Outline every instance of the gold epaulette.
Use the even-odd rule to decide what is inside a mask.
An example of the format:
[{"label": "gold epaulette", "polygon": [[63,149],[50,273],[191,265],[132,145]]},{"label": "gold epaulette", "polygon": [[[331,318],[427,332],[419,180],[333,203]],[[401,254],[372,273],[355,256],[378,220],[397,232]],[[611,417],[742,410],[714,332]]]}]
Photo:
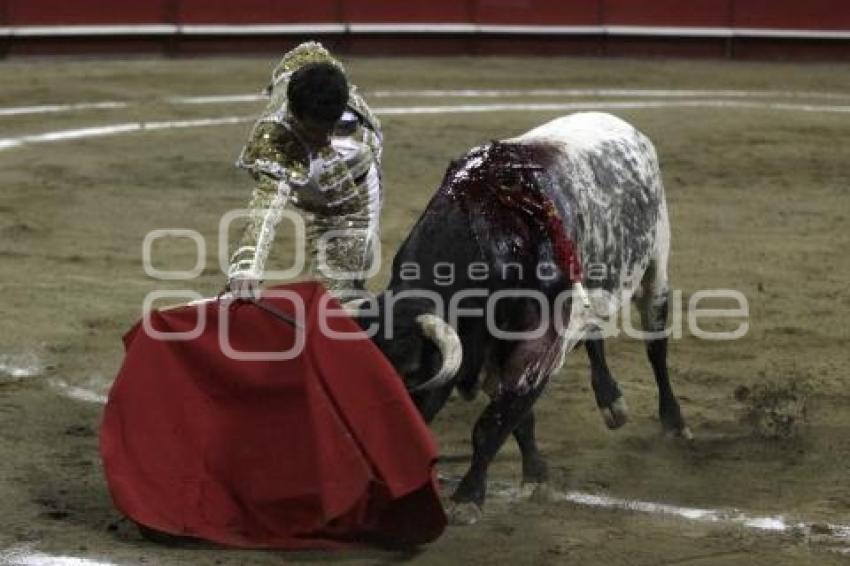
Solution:
[{"label": "gold epaulette", "polygon": [[255,126],[237,162],[237,166],[248,170],[255,176],[266,175],[278,180],[295,181],[306,179],[309,172],[309,157],[304,146],[288,128],[279,122],[271,120],[261,120]]}]

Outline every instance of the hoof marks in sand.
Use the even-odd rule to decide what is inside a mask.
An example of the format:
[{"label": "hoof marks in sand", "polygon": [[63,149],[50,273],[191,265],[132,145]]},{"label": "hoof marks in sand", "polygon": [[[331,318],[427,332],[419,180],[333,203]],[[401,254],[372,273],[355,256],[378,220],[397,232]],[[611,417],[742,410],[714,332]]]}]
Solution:
[{"label": "hoof marks in sand", "polygon": [[525,482],[520,486],[520,495],[522,499],[526,499],[531,502],[536,503],[550,503],[556,501],[555,493],[548,483]]}]

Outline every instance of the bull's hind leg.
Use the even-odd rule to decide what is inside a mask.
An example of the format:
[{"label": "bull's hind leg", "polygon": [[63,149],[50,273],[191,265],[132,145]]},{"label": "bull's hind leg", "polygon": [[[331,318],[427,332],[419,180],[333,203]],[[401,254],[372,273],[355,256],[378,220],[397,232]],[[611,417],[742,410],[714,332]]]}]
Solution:
[{"label": "bull's hind leg", "polygon": [[600,338],[587,338],[584,343],[591,365],[591,383],[595,396],[598,408],[608,429],[616,429],[624,425],[628,419],[628,409],[619,386],[611,374],[606,361],[604,347],[604,341]]},{"label": "bull's hind leg", "polygon": [[668,340],[666,329],[669,303],[669,289],[666,273],[666,264],[653,261],[642,280],[643,293],[639,304],[643,330],[649,335],[646,339],[646,350],[657,383],[659,399],[659,417],[664,430],[671,434],[690,440],[692,435],[685,422],[671,385],[667,362]]}]

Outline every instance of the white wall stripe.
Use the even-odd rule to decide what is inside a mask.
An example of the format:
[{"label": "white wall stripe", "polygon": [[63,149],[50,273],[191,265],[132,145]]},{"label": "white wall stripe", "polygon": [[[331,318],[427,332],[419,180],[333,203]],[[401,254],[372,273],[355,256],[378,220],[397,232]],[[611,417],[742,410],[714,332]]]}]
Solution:
[{"label": "white wall stripe", "polygon": [[291,24],[265,23],[236,25],[222,24],[184,24],[90,25],[21,26],[0,26],[0,37],[64,37],[130,35],[140,36],[187,35],[212,35],[217,36],[242,35],[381,34],[432,34],[580,36],[593,35],[613,37],[653,37],[740,38],[773,38],[839,40],[850,39],[850,30],[745,28],[723,27],[678,26],[603,25],[597,26],[531,25],[506,25],[463,23],[450,24],[442,23],[339,23]]},{"label": "white wall stripe", "polygon": [[606,26],[603,34],[611,36],[621,36],[632,37],[653,36],[674,37],[678,36],[685,37],[726,38],[731,38],[736,36],[737,32],[736,28],[718,27],[689,27],[683,26],[679,27],[665,26],[643,26],[615,25],[613,26]]},{"label": "white wall stripe", "polygon": [[550,35],[571,36],[602,35],[606,34],[606,26],[598,26],[538,25],[505,25],[483,24],[477,26],[476,32],[486,35],[490,34],[515,35]]},{"label": "white wall stripe", "polygon": [[474,34],[480,32],[480,27],[474,24],[460,23],[453,24],[437,23],[352,23],[347,26],[351,34]]},{"label": "white wall stripe", "polygon": [[7,37],[70,37],[93,36],[130,35],[150,35],[157,36],[178,34],[178,26],[167,24],[147,24],[143,25],[93,25],[29,26],[11,26],[3,28]]},{"label": "white wall stripe", "polygon": [[752,28],[740,28],[734,30],[734,37],[753,38],[776,38],[799,39],[850,39],[850,30],[808,30]]},{"label": "white wall stripe", "polygon": [[176,34],[181,35],[283,35],[343,34],[348,31],[348,26],[344,24],[259,24],[237,25],[222,24],[218,25],[185,25],[177,26]]}]

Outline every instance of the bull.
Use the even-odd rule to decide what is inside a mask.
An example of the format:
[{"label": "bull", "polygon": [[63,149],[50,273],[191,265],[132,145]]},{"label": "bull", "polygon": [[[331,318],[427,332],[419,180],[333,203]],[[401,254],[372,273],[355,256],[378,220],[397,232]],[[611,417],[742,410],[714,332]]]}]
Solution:
[{"label": "bull", "polygon": [[629,418],[622,394],[606,363],[602,330],[613,312],[628,301],[637,303],[646,337],[646,349],[658,388],[660,424],[672,435],[691,437],[671,386],[667,363],[668,269],[670,226],[656,151],[648,138],[623,120],[605,113],[577,113],[553,120],[518,137],[481,145],[452,163],[436,193],[394,257],[390,283],[369,308],[357,312],[362,327],[373,329],[374,341],[400,373],[425,421],[431,421],[455,389],[469,399],[483,388],[491,399],[473,427],[471,464],[452,495],[452,521],[471,524],[480,516],[485,497],[488,465],[511,434],[521,450],[523,483],[540,484],[547,482],[547,465],[536,444],[533,406],[552,375],[562,366],[565,354],[582,341],[590,361],[592,389],[607,426],[617,428]]}]

